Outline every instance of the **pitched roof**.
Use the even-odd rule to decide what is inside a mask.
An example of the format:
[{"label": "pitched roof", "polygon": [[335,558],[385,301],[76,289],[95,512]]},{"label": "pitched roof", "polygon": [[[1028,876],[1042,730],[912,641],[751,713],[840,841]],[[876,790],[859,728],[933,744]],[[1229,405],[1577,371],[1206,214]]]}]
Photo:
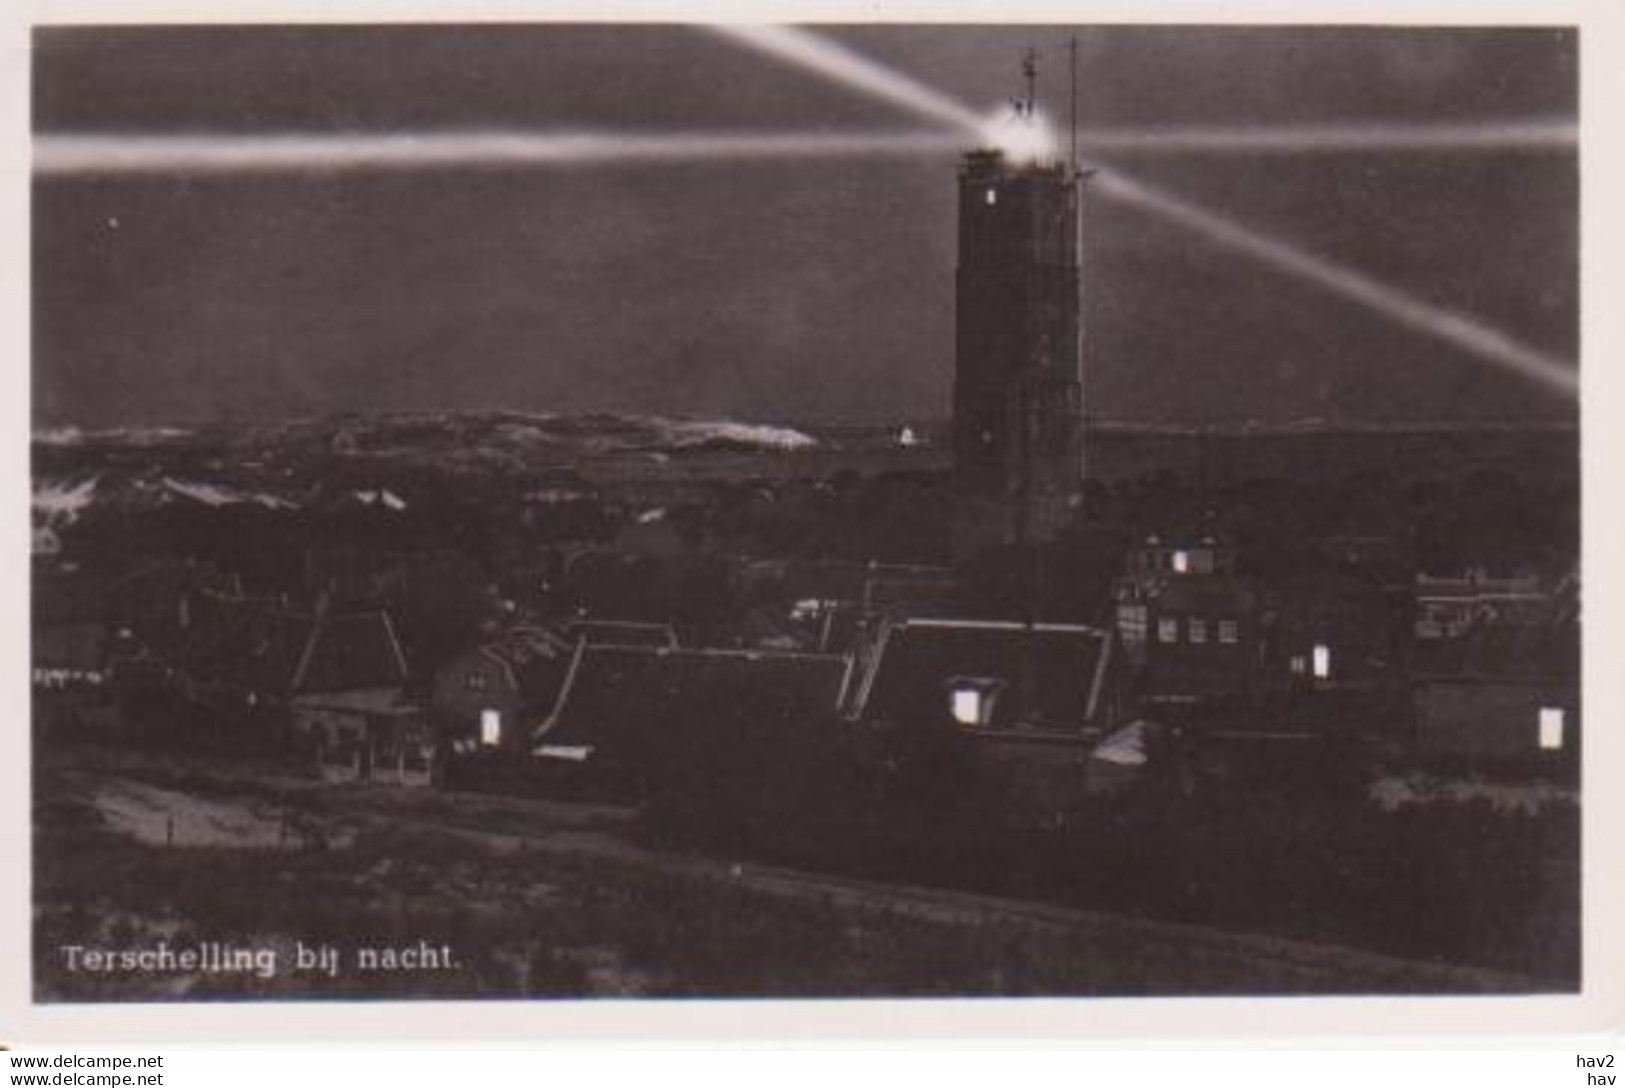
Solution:
[{"label": "pitched roof", "polygon": [[958,680],[989,680],[1002,686],[989,726],[995,728],[1021,726],[1075,730],[1095,721],[1101,709],[1101,693],[1110,657],[1111,638],[1107,631],[1082,625],[922,619],[889,626],[853,708],[856,716],[900,720],[947,716],[951,686]]},{"label": "pitched roof", "polygon": [[1132,548],[1230,548],[1234,543],[1232,535],[1212,514],[1201,516],[1171,520],[1144,526],[1132,543]]},{"label": "pitched roof", "polygon": [[567,620],[560,628],[569,640],[582,641],[589,646],[615,646],[675,649],[678,645],[675,633],[669,624],[628,621],[592,619]]},{"label": "pitched roof", "polygon": [[536,742],[554,747],[585,747],[637,738],[652,729],[664,732],[692,730],[698,738],[717,735],[719,730],[756,730],[792,727],[833,717],[849,677],[850,659],[828,655],[701,649],[692,650],[582,645],[554,712],[537,732]]},{"label": "pitched roof", "polygon": [[951,571],[923,569],[903,572],[878,571],[865,578],[862,599],[868,608],[879,611],[888,611],[898,614],[914,614],[936,612],[957,607],[959,602],[959,588],[957,579]]},{"label": "pitched roof", "polygon": [[405,682],[408,668],[387,612],[378,611],[327,617],[316,620],[289,689],[299,693],[334,692],[399,685]]},{"label": "pitched roof", "polygon": [[474,652],[480,656],[495,662],[504,670],[527,705],[535,707],[549,707],[556,698],[563,674],[573,654],[574,644],[548,630],[531,627],[519,627],[508,632],[502,637],[479,646]]},{"label": "pitched roof", "polygon": [[263,692],[288,692],[310,638],[315,619],[250,602],[229,600],[202,593],[192,605],[192,626],[179,654],[183,665],[194,678],[205,682]]},{"label": "pitched roof", "polygon": [[1424,574],[1418,574],[1414,582],[1417,599],[1445,600],[1462,600],[1503,599],[1545,601],[1550,595],[1542,588],[1537,579],[1528,578],[1431,577]]},{"label": "pitched roof", "polygon": [[204,596],[210,605],[199,618],[181,655],[189,671],[199,679],[275,694],[326,693],[402,685],[406,677],[406,664],[387,613],[379,611],[334,616],[317,616],[292,612],[259,602],[226,600]]}]

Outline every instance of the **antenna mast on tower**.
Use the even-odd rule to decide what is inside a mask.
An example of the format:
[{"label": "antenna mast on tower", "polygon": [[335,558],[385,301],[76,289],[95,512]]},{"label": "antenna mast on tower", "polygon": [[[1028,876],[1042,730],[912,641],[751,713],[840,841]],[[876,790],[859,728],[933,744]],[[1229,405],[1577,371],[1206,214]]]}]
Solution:
[{"label": "antenna mast on tower", "polygon": [[1078,105],[1077,68],[1078,46],[1076,34],[1070,38],[1069,47],[1070,96],[1069,123],[1070,131],[1069,164],[1071,174],[1076,177],[1079,171],[1078,154]]},{"label": "antenna mast on tower", "polygon": [[1038,53],[1034,48],[1029,47],[1025,52],[1022,63],[1022,72],[1025,83],[1025,91],[1022,114],[1030,121],[1035,115],[1037,70]]}]

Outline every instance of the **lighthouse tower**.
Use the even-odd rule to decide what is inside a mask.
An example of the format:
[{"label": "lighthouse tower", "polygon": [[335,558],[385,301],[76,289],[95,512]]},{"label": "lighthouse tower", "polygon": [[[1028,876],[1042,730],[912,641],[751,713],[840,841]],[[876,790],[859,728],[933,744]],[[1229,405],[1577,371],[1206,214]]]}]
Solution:
[{"label": "lighthouse tower", "polygon": [[967,153],[960,168],[953,441],[955,460],[954,552],[957,559],[966,560],[995,547],[1045,544],[1076,516],[1083,481],[1084,430],[1080,296],[1082,174],[1074,161],[1056,161],[1033,104],[1033,60],[1027,59],[1028,92],[1008,122],[1015,139]]}]

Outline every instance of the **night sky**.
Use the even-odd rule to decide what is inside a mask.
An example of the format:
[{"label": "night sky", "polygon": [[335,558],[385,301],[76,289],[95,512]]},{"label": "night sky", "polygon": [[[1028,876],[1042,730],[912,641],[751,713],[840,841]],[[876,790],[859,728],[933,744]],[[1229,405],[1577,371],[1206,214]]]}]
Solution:
[{"label": "night sky", "polygon": [[[911,157],[377,173],[39,178],[34,185],[34,408],[36,423],[96,426],[412,409],[621,410],[787,422],[944,417],[952,367],[956,156],[950,150]],[[38,133],[232,133],[453,131],[496,128],[663,131],[893,131],[928,127],[896,109],[693,28],[558,26],[46,29],[35,34],[35,122]],[[1125,207],[1097,201],[1088,209],[1087,392],[1090,415],[1120,421],[1572,419],[1574,402]],[[1125,172],[1445,306],[1477,316],[1532,346],[1570,359],[1578,353],[1577,156],[1566,151],[1099,156]],[[1575,119],[1576,36],[1558,29],[1079,28],[1084,127]],[[1023,48],[1043,51],[1040,95],[1059,111],[1068,29],[891,27],[829,30],[839,41],[976,107],[992,109],[1016,92]]]}]

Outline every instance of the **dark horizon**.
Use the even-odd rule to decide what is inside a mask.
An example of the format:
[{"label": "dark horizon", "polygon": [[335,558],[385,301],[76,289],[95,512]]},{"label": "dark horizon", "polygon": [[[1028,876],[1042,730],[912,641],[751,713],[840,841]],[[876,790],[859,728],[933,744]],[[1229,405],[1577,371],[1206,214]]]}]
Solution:
[{"label": "dark horizon", "polygon": [[[377,422],[426,416],[474,418],[506,415],[521,419],[578,421],[595,417],[630,420],[642,419],[692,423],[732,423],[755,427],[831,431],[846,429],[877,431],[904,427],[922,427],[945,436],[952,422],[947,415],[920,415],[862,419],[827,417],[753,417],[593,408],[564,412],[502,406],[428,407],[371,410],[346,408],[300,415],[198,418],[170,417],[123,423],[91,424],[70,420],[34,423],[32,441],[49,441],[69,431],[87,436],[144,431],[205,431],[222,428],[273,428],[312,424],[333,424],[348,419]],[[1577,413],[1572,417],[1543,418],[1538,416],[1459,418],[1448,417],[1372,420],[1302,417],[1276,420],[1179,418],[1085,418],[1086,435],[1174,433],[1225,435],[1403,433],[1428,433],[1514,430],[1579,432]]]}]

